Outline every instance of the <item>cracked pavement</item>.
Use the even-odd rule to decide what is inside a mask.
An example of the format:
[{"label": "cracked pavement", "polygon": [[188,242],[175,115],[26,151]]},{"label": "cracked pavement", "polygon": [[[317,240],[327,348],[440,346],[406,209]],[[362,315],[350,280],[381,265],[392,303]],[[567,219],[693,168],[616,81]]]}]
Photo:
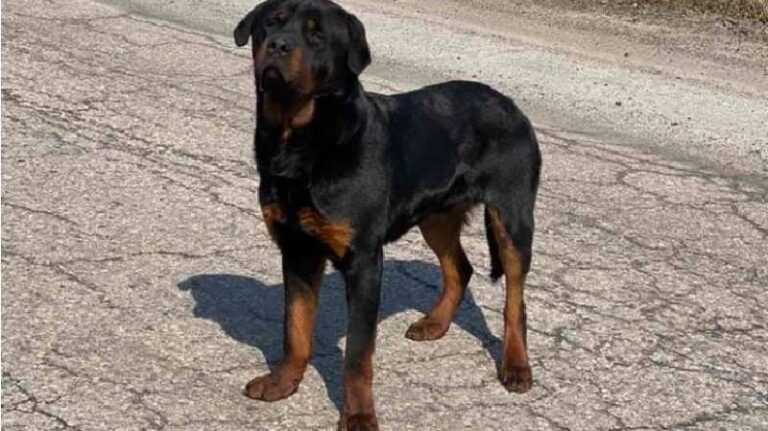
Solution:
[{"label": "cracked pavement", "polygon": [[[230,40],[87,1],[32,0],[3,3],[2,254],[2,425],[4,430],[224,430],[333,429],[338,417],[345,310],[342,280],[331,270],[323,286],[314,360],[297,394],[287,400],[267,405],[241,396],[242,385],[281,356],[282,292],[278,249],[270,243],[255,200],[258,183],[252,160],[253,91],[247,50],[235,50]],[[387,247],[382,311],[375,363],[375,395],[382,429],[657,430],[768,430],[768,188],[764,182],[731,175],[601,137],[542,124],[538,128],[545,163],[538,206],[534,261],[526,289],[534,388],[526,395],[507,394],[495,377],[502,327],[503,289],[488,280],[489,262],[480,215],[464,231],[463,242],[476,271],[456,322],[443,340],[415,344],[403,337],[407,327],[432,305],[439,292],[440,274],[436,260],[416,231]],[[405,85],[372,76],[363,79],[369,91],[401,91]]]}]

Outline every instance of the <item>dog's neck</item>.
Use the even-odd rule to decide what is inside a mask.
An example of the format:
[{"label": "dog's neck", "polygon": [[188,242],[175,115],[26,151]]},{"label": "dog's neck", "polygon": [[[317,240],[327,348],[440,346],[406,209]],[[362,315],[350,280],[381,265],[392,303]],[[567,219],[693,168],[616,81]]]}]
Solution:
[{"label": "dog's neck", "polygon": [[287,143],[293,134],[293,130],[303,128],[309,125],[312,121],[315,115],[315,98],[310,96],[285,100],[271,93],[261,93],[258,99],[258,121],[267,125],[271,128],[279,130],[280,139],[283,143]]},{"label": "dog's neck", "polygon": [[344,166],[344,160],[355,157],[358,149],[347,145],[360,131],[364,124],[368,109],[366,100],[360,84],[356,82],[354,86],[348,87],[346,91],[300,99],[277,98],[267,92],[260,92],[258,96],[257,119],[257,138],[255,144],[255,153],[259,170],[262,175],[267,175],[308,182],[316,166],[331,163],[335,165]]},{"label": "dog's neck", "polygon": [[[313,128],[313,139],[330,140],[334,141],[345,138],[340,122],[341,120],[347,128],[353,125],[352,130],[357,130],[361,104],[364,100],[364,92],[359,80],[355,79],[343,87],[335,87],[329,90],[319,90],[315,94],[298,96],[281,94],[275,92],[257,91],[257,127],[268,129],[273,140],[276,136],[282,144],[288,144],[294,135],[294,131],[304,129]],[[340,132],[335,138],[328,130]]]}]

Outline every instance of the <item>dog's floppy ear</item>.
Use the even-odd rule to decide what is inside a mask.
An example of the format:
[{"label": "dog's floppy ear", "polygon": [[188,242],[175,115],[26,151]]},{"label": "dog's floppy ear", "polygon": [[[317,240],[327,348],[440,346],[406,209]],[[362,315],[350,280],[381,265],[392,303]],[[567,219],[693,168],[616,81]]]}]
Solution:
[{"label": "dog's floppy ear", "polygon": [[347,55],[347,62],[349,70],[357,76],[371,63],[371,56],[363,25],[358,18],[349,13],[347,19],[350,43]]},{"label": "dog's floppy ear", "polygon": [[[271,1],[267,1],[257,6],[241,19],[234,31],[234,39],[237,46],[241,47],[247,44],[250,37],[253,31],[254,24],[260,22],[263,18],[266,6]],[[254,40],[254,44],[257,44],[258,40]]]}]

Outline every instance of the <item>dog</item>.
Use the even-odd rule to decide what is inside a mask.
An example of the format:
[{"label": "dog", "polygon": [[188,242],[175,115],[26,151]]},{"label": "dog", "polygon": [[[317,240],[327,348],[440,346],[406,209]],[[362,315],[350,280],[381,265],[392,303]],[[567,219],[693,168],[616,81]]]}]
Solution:
[{"label": "dog", "polygon": [[378,430],[372,387],[374,350],[380,299],[384,245],[399,238],[416,225],[438,258],[442,273],[443,291],[432,311],[409,327],[405,336],[416,341],[436,340],[447,332],[474,271],[458,239],[468,211],[482,204],[493,280],[505,275],[506,295],[503,349],[499,377],[507,391],[522,393],[529,390],[533,381],[527,350],[523,285],[531,265],[535,203],[542,158],[532,124],[511,99],[483,84],[457,80],[391,96],[365,92],[358,77],[372,61],[365,30],[359,19],[329,0],[266,0],[244,16],[233,32],[237,47],[251,42],[256,93],[255,157],[260,180],[258,198],[268,232],[281,251],[285,294],[284,357],[271,373],[252,379],[244,389],[248,398],[270,401],[286,398],[296,391],[312,354],[313,334],[319,291],[326,264],[329,260],[344,277],[348,307],[348,327],[344,365],[344,401],[339,424],[341,430]]}]

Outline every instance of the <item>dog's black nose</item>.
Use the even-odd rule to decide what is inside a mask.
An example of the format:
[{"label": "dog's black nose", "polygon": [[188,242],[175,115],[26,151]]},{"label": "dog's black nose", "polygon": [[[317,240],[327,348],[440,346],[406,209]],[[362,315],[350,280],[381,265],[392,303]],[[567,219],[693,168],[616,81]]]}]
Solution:
[{"label": "dog's black nose", "polygon": [[284,55],[288,53],[293,49],[293,45],[289,39],[282,37],[276,37],[271,40],[267,45],[267,53],[270,55]]}]

